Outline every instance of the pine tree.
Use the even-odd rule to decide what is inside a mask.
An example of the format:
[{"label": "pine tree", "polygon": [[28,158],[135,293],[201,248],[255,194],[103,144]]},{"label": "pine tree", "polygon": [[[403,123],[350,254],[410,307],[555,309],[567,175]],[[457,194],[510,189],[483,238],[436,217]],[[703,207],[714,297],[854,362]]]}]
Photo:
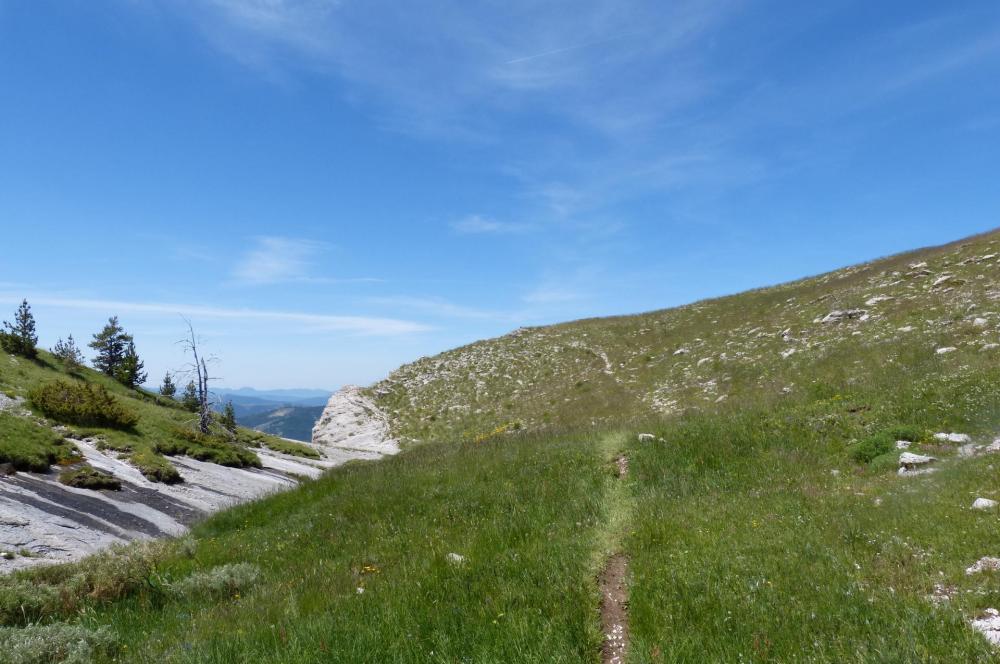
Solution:
[{"label": "pine tree", "polygon": [[171,374],[167,372],[159,389],[160,394],[168,398],[172,398],[176,395],[177,388],[172,379]]},{"label": "pine tree", "polygon": [[74,337],[70,334],[65,342],[60,338],[51,350],[52,354],[62,362],[67,372],[71,373],[75,373],[79,372],[83,365],[84,357],[82,353],[75,343]]},{"label": "pine tree", "polygon": [[112,316],[101,331],[93,336],[93,341],[88,345],[97,351],[97,356],[93,358],[93,363],[96,368],[106,375],[114,377],[133,338],[120,326],[117,316]]},{"label": "pine tree", "polygon": [[26,298],[16,312],[13,324],[3,321],[3,331],[0,331],[0,346],[9,353],[20,355],[29,359],[37,358],[37,344],[38,340],[35,330],[35,322]]},{"label": "pine tree", "polygon": [[144,383],[147,379],[148,375],[144,370],[144,363],[137,354],[134,343],[130,336],[127,345],[123,355],[121,361],[115,369],[114,376],[117,381],[129,388],[134,388]]},{"label": "pine tree", "polygon": [[200,405],[198,394],[194,381],[190,381],[185,388],[181,400],[182,405],[188,410],[192,412],[198,412]]},{"label": "pine tree", "polygon": [[227,401],[220,417],[220,423],[226,430],[232,434],[235,434],[237,430],[237,425],[234,407],[232,401]]}]

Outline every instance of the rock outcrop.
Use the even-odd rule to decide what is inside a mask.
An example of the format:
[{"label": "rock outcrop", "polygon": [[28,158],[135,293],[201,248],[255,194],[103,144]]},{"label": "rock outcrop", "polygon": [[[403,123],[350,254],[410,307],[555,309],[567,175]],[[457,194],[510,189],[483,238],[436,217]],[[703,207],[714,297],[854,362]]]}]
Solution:
[{"label": "rock outcrop", "polygon": [[399,452],[399,443],[391,437],[387,418],[373,401],[356,386],[346,386],[332,395],[313,431],[312,441],[328,458],[348,460],[353,459],[376,459]]}]

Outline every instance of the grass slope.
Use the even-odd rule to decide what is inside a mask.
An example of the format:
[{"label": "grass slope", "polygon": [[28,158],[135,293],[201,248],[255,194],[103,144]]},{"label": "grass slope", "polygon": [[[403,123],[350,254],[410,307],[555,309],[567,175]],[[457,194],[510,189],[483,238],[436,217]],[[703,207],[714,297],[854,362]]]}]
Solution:
[{"label": "grass slope", "polygon": [[[1000,342],[998,270],[1000,266],[1000,231],[946,246],[918,251],[771,288],[640,315],[584,320],[543,328],[524,328],[506,336],[476,343],[401,367],[371,389],[371,394],[391,418],[394,433],[403,440],[427,440],[475,436],[502,426],[521,426],[533,430],[594,425],[604,427],[626,420],[673,415],[691,410],[714,411],[718,400],[747,404],[778,393],[809,391],[812,383],[863,380],[866,374],[894,363],[909,363],[942,347],[958,347],[938,369],[947,373],[967,364],[995,363],[1000,349],[982,352],[984,346]],[[835,323],[817,322],[833,310],[865,309],[869,318]],[[828,361],[832,356],[845,360],[839,365]]]},{"label": "grass slope", "polygon": [[[790,285],[644,316],[574,323],[485,342],[406,367],[374,390],[396,410],[396,430],[436,440],[375,464],[348,464],[293,491],[216,515],[195,529],[190,538],[161,546],[136,573],[128,552],[102,556],[73,568],[22,573],[0,583],[0,615],[15,625],[27,615],[47,629],[79,629],[118,644],[95,653],[96,661],[177,662],[598,662],[601,642],[597,579],[604,561],[617,553],[628,557],[630,662],[989,662],[997,655],[967,623],[988,607],[1000,607],[1000,574],[964,572],[983,555],[1000,556],[997,512],[970,510],[975,497],[1000,499],[999,456],[962,457],[957,445],[934,440],[937,431],[961,431],[986,444],[1000,429],[1000,360],[991,345],[997,337],[996,236],[991,235]],[[935,475],[897,476],[898,451],[875,443],[904,436],[913,439],[911,450],[939,458]],[[869,308],[868,319],[814,324],[831,310],[859,304]],[[617,479],[615,458],[626,454],[629,474]],[[470,410],[453,407],[467,397]]]}]

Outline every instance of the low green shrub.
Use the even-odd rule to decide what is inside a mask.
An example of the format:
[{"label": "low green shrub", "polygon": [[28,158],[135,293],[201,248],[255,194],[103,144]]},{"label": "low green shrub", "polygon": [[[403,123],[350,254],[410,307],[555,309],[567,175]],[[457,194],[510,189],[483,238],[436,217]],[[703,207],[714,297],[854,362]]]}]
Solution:
[{"label": "low green shrub", "polygon": [[928,437],[928,433],[919,427],[904,425],[900,425],[887,429],[884,433],[895,440],[903,440],[913,442],[922,442],[926,441]]},{"label": "low green shrub", "polygon": [[165,484],[173,484],[183,482],[183,478],[174,466],[160,454],[151,450],[143,449],[130,453],[127,458],[130,462],[139,469],[148,480],[155,482],[161,482]]},{"label": "low green shrub", "polygon": [[254,584],[260,578],[260,569],[255,565],[247,563],[237,563],[218,566],[208,570],[196,572],[170,585],[171,592],[181,597],[195,597],[199,596],[216,597],[223,597],[230,596],[245,590]]},{"label": "low green shrub", "polygon": [[11,577],[0,579],[0,625],[23,625],[37,621],[55,612],[60,607],[60,594],[57,588],[44,584],[39,584],[34,581]]},{"label": "low green shrub", "polygon": [[206,461],[229,467],[261,467],[261,462],[255,453],[220,436],[205,434],[176,426],[173,432],[175,438],[157,441],[154,447],[157,452],[168,456],[175,455],[185,455],[200,461]]},{"label": "low green shrub", "polygon": [[870,463],[876,458],[894,451],[896,438],[888,433],[882,432],[864,439],[852,446],[850,453],[851,458],[858,463]]},{"label": "low green shrub", "polygon": [[88,464],[78,468],[67,470],[60,474],[59,481],[63,484],[71,487],[95,490],[107,489],[116,491],[121,490],[121,481],[112,475],[98,470]]},{"label": "low green shrub", "polygon": [[317,450],[305,444],[294,442],[272,437],[268,437],[263,440],[263,444],[268,448],[274,451],[286,454],[305,458],[316,459],[320,459],[321,455]]},{"label": "low green shrub", "polygon": [[22,628],[0,628],[0,656],[5,664],[88,664],[100,656],[112,657],[116,648],[116,640],[107,627],[93,631],[89,630],[82,626],[58,623],[46,625],[34,625]]},{"label": "low green shrub", "polygon": [[89,383],[56,380],[38,386],[29,392],[29,399],[32,404],[47,416],[61,422],[71,424],[101,426],[124,429],[130,429],[138,423],[139,414],[122,403],[102,385]]}]

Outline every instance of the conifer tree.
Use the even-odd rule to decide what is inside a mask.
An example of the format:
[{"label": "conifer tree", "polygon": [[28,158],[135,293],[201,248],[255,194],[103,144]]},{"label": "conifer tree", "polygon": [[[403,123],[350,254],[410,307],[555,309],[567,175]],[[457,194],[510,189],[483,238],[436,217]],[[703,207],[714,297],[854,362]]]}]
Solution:
[{"label": "conifer tree", "polygon": [[123,360],[132,340],[131,335],[127,334],[119,323],[117,316],[112,316],[101,331],[93,336],[93,341],[88,345],[97,351],[97,356],[92,360],[95,367],[106,375],[114,377]]},{"label": "conifer tree", "polygon": [[159,389],[160,394],[168,398],[172,398],[176,395],[177,388],[169,372],[167,372]]},{"label": "conifer tree", "polygon": [[35,321],[26,298],[16,312],[13,324],[3,321],[3,331],[0,331],[0,345],[6,352],[23,356],[29,359],[37,358],[37,344],[38,340],[35,329]]},{"label": "conifer tree", "polygon": [[117,381],[126,386],[133,389],[147,380],[148,375],[144,370],[144,363],[137,354],[134,343],[130,336],[121,360],[114,372],[114,376]]},{"label": "conifer tree", "polygon": [[62,362],[67,372],[72,373],[79,372],[83,365],[84,357],[82,353],[76,344],[71,333],[65,342],[60,338],[51,350],[52,354]]},{"label": "conifer tree", "polygon": [[192,412],[198,412],[200,406],[200,402],[197,389],[195,385],[194,381],[190,381],[186,386],[182,395],[181,402],[186,409]]},{"label": "conifer tree", "polygon": [[235,434],[237,430],[237,425],[234,407],[232,401],[227,401],[220,417],[220,423],[226,430],[232,434]]}]

